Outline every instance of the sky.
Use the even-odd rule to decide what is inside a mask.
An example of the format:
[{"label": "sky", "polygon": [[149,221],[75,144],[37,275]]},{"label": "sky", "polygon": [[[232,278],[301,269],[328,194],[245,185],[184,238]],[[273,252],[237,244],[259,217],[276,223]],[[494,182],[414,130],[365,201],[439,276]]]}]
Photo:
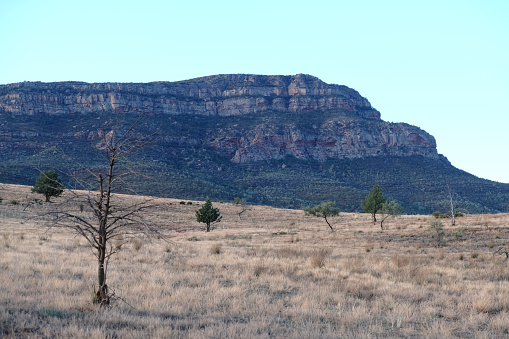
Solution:
[{"label": "sky", "polygon": [[485,179],[509,183],[509,164],[508,147],[509,107],[506,101],[509,96],[509,0],[457,0],[397,1],[393,0],[273,1],[171,1],[89,0],[85,1],[33,0],[0,0],[0,84],[28,81],[142,82],[183,80],[208,75],[233,73],[282,75],[311,74],[328,83],[350,86],[368,99],[385,121],[410,123],[419,127],[436,137],[439,153],[445,155],[454,166]]}]

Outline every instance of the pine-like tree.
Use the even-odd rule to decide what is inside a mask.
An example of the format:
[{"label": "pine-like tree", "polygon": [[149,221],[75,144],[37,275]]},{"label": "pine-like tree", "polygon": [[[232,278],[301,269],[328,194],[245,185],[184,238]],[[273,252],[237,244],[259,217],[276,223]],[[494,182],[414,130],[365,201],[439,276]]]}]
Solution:
[{"label": "pine-like tree", "polygon": [[60,180],[56,171],[54,170],[49,170],[41,172],[39,178],[36,179],[36,184],[31,189],[32,193],[37,193],[45,195],[46,202],[50,202],[50,197],[59,197],[63,193],[64,187]]},{"label": "pine-like tree", "polygon": [[212,223],[216,223],[221,221],[222,217],[220,214],[219,209],[213,207],[211,201],[207,198],[206,202],[205,203],[200,209],[196,211],[196,217],[198,222],[205,223],[206,225],[206,232],[210,232],[210,227]]}]

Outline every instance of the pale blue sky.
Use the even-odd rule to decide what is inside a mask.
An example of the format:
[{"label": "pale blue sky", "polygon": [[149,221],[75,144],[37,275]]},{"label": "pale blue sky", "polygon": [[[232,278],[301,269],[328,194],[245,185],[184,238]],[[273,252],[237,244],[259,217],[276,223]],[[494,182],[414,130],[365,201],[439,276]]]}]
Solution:
[{"label": "pale blue sky", "polygon": [[312,74],[329,83],[343,84],[356,89],[380,111],[384,120],[417,125],[436,137],[439,150],[458,168],[487,179],[509,183],[508,135],[509,109],[506,101],[509,95],[509,1],[505,0],[349,1],[179,1],[118,1],[0,0],[0,84],[24,81],[146,82],[159,80],[174,81],[208,75],[230,73],[281,74],[290,75],[300,73]]}]

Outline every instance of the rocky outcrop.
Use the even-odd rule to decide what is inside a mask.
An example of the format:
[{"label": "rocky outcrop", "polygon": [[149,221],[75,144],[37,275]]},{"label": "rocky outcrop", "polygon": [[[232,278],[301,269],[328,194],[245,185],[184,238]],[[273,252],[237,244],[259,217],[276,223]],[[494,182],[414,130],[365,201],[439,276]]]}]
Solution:
[{"label": "rocky outcrop", "polygon": [[360,158],[370,156],[392,155],[397,156],[417,155],[437,157],[435,138],[417,127],[405,124],[394,124],[383,122],[373,125],[364,125],[353,122],[345,123],[338,121],[332,121],[314,131],[305,133],[294,125],[287,125],[281,133],[273,133],[270,127],[262,125],[240,138],[223,137],[212,140],[209,144],[222,151],[233,155],[231,161],[241,163],[271,159],[281,159],[289,155],[302,159],[311,159],[319,161],[323,161],[329,158]]},{"label": "rocky outcrop", "polygon": [[[0,113],[15,116],[93,116],[104,113],[139,113],[156,117],[172,117],[174,125],[162,129],[167,133],[161,137],[168,145],[177,144],[181,147],[209,146],[226,156],[233,162],[240,163],[272,159],[281,159],[289,155],[297,158],[323,161],[329,158],[360,158],[370,156],[392,155],[403,156],[420,155],[430,157],[438,157],[435,139],[424,131],[414,126],[384,122],[380,118],[380,114],[369,102],[356,91],[345,86],[327,84],[311,75],[280,76],[245,75],[237,74],[212,76],[177,82],[129,83],[97,83],[65,82],[53,83],[27,82],[0,86]],[[214,119],[216,128],[210,128],[197,135],[172,135],[183,129],[178,127],[191,122],[184,118],[190,116]],[[99,138],[100,129],[94,128],[77,128],[73,125],[73,130],[66,130],[60,137],[91,140]],[[15,137],[22,138],[22,134],[32,132],[12,131],[0,124],[0,140]],[[236,117],[236,124],[228,117]],[[169,119],[160,119],[162,124]],[[264,119],[270,115],[270,121]]]}]

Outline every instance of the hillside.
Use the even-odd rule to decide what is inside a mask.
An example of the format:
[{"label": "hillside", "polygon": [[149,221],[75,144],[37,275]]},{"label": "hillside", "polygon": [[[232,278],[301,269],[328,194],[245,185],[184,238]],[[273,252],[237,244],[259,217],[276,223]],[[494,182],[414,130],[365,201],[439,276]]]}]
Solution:
[{"label": "hillside", "polygon": [[509,210],[509,185],[479,179],[452,166],[445,157],[437,153],[435,138],[422,130],[409,124],[384,122],[378,111],[356,91],[345,86],[327,84],[312,76],[299,74],[295,76],[220,75],[178,82],[132,83],[91,83],[71,82],[51,83],[29,82],[0,86],[0,147],[3,156],[0,165],[0,182],[32,185],[40,169],[56,168],[68,186],[75,187],[68,174],[81,175],[80,163],[92,169],[101,167],[102,158],[97,148],[106,122],[116,121],[128,125],[141,113],[143,120],[137,129],[141,135],[158,134],[156,143],[133,156],[137,169],[149,175],[151,180],[134,181],[132,188],[141,193],[163,196],[202,200],[207,196],[214,200],[232,201],[235,196],[242,197],[252,204],[263,204],[281,207],[297,208],[333,199],[344,211],[359,211],[361,201],[373,185],[380,184],[388,197],[399,201],[408,213],[430,213],[435,210],[446,211],[448,204],[447,184],[451,187],[458,208],[470,213],[504,212]]}]

